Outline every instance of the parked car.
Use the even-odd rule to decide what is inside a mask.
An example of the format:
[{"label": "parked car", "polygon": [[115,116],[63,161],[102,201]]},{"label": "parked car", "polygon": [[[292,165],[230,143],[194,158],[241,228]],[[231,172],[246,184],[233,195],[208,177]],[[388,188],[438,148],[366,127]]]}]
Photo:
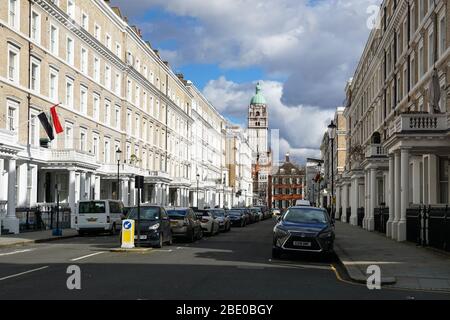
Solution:
[{"label": "parked car", "polygon": [[271,215],[269,208],[266,206],[257,206],[254,208],[259,208],[261,211],[263,216],[263,220],[268,219],[272,216]]},{"label": "parked car", "polygon": [[200,210],[196,209],[195,213],[198,219],[200,220],[203,231],[207,233],[209,235],[215,235],[219,233],[220,231],[220,227],[219,222],[213,215],[209,210]]},{"label": "parked car", "polygon": [[250,210],[246,208],[234,208],[231,210],[236,210],[242,212],[243,216],[245,220],[245,224],[247,225],[251,223],[251,217]]},{"label": "parked car", "polygon": [[143,205],[140,209],[140,215],[139,226],[137,225],[138,221],[138,207],[133,207],[130,211],[127,219],[135,220],[135,241],[138,237],[138,227],[140,231],[140,244],[160,248],[166,243],[171,245],[173,241],[173,237],[169,217],[164,207],[153,205]]},{"label": "parked car", "polygon": [[172,233],[173,237],[178,238],[183,238],[191,242],[203,238],[203,231],[201,223],[197,216],[192,209],[188,208],[171,208],[173,209],[166,208],[170,221]]},{"label": "parked car", "polygon": [[122,219],[124,218],[123,211],[124,207],[122,201],[112,200],[96,200],[94,201],[80,201],[77,206],[77,210],[75,216],[75,229],[78,231],[79,235],[83,235],[87,233],[100,233],[107,232],[114,234],[121,229],[122,223]]},{"label": "parked car", "polygon": [[207,210],[212,213],[215,218],[219,221],[219,227],[221,232],[226,232],[230,231],[231,227],[231,223],[230,218],[225,215],[225,210],[223,209],[209,209],[211,210]]},{"label": "parked car", "polygon": [[255,208],[251,208],[252,213],[255,215],[255,221],[258,222],[264,220],[264,215],[261,209],[262,208],[256,207]]},{"label": "parked car", "polygon": [[283,216],[278,218],[279,220],[273,231],[273,245],[272,254],[274,258],[280,258],[283,252],[313,252],[323,254],[328,256],[334,251],[334,242],[335,238],[334,225],[326,211],[322,209],[310,207],[296,206],[288,209]]},{"label": "parked car", "polygon": [[311,202],[308,200],[297,200],[296,202],[296,206],[306,206],[311,207]]},{"label": "parked car", "polygon": [[245,227],[247,224],[247,219],[244,212],[241,210],[231,209],[226,212],[226,216],[230,219],[231,225],[234,227]]},{"label": "parked car", "polygon": [[274,208],[273,210],[272,208],[272,215],[273,217],[277,217],[281,216],[281,211],[278,209]]}]

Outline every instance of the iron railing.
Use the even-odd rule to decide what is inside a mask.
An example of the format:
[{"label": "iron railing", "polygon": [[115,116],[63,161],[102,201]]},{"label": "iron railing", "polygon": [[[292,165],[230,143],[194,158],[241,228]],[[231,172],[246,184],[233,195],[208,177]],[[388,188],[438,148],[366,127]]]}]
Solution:
[{"label": "iron railing", "polygon": [[448,205],[444,207],[442,206],[422,206],[411,208],[407,210],[407,240],[422,246],[428,246],[443,250],[450,251],[450,211]]},{"label": "iron railing", "polygon": [[387,232],[387,223],[389,219],[389,208],[385,207],[381,207],[383,208],[375,208],[374,213],[374,225],[375,231],[386,234]]},{"label": "iron railing", "polygon": [[357,213],[357,223],[359,227],[363,227],[363,222],[365,215],[365,208],[358,208]]}]

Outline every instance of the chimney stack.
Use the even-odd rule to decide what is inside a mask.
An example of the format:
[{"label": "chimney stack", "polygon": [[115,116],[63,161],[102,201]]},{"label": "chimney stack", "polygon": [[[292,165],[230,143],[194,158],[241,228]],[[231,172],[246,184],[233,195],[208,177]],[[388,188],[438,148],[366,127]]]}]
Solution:
[{"label": "chimney stack", "polygon": [[290,163],[290,154],[288,153],[286,153],[286,163]]}]

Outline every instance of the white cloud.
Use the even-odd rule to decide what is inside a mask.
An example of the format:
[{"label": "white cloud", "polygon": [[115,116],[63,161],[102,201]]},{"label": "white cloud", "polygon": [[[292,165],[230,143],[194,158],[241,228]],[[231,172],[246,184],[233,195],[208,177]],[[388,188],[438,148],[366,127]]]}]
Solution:
[{"label": "white cloud", "polygon": [[351,76],[361,53],[368,35],[367,20],[371,17],[367,10],[370,5],[379,4],[382,0],[260,0],[256,1],[246,0],[159,0],[121,1],[115,0],[128,14],[135,15],[157,7],[177,17],[187,18],[188,22],[177,22],[167,19],[142,21],[144,34],[151,39],[177,41],[176,50],[162,52],[167,59],[174,59],[171,64],[208,63],[218,64],[224,68],[261,67],[269,74],[286,75],[282,100],[287,104],[294,105],[302,104],[319,106],[323,108],[333,108],[342,103],[344,96],[343,90],[347,79]]},{"label": "white cloud", "polygon": [[[283,87],[282,83],[274,81],[261,81],[264,96],[267,100],[268,106],[270,129],[280,129],[280,151],[281,155],[290,152],[299,161],[303,162],[305,157],[316,157],[320,154],[319,147],[324,133],[334,113],[334,110],[326,110],[316,107],[299,105],[295,106],[287,106],[281,100],[283,91]],[[255,83],[248,83],[240,84],[230,81],[223,77],[218,78],[220,79],[211,80],[206,86],[203,92],[206,96],[218,110],[226,116],[241,119],[246,117],[251,97],[254,95]]]}]

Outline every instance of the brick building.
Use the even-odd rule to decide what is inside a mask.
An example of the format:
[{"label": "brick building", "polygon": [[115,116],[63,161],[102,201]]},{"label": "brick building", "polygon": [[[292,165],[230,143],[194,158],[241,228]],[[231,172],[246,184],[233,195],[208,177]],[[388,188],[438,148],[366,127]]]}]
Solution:
[{"label": "brick building", "polygon": [[289,154],[287,154],[285,161],[282,165],[275,169],[270,178],[269,198],[271,201],[272,207],[281,209],[285,209],[296,204],[296,200],[303,200],[303,191],[305,179],[305,169],[291,162]]}]

